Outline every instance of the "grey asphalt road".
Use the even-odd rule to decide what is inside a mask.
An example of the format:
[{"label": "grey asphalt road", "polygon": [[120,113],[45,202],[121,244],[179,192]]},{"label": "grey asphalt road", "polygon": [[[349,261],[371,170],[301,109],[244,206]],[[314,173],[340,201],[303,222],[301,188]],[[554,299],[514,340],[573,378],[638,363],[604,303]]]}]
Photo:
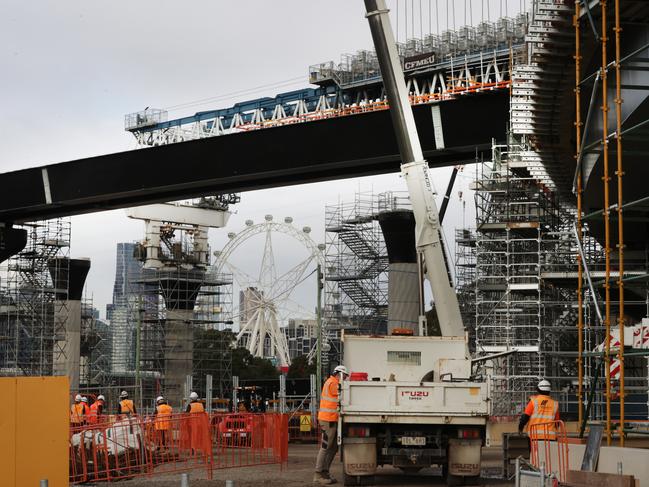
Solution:
[{"label": "grey asphalt road", "polygon": [[[287,487],[312,486],[313,469],[317,448],[315,444],[291,444],[289,450],[289,463],[281,468],[277,465],[267,465],[254,467],[234,468],[214,471],[212,480],[206,480],[206,472],[199,470],[190,472],[190,487],[223,487],[226,480],[233,480],[236,487]],[[404,475],[400,470],[385,466],[373,485],[379,486],[402,487],[429,485],[445,485],[435,469],[425,469],[416,475]],[[120,482],[121,487],[180,487],[180,474],[163,474]],[[486,477],[494,477],[500,470],[500,461],[499,451],[486,451],[483,455],[483,472]],[[511,486],[514,482],[507,482],[494,478],[483,478],[478,485],[501,486]],[[338,479],[338,485],[342,485],[342,465],[337,457],[332,466],[332,476]]]}]

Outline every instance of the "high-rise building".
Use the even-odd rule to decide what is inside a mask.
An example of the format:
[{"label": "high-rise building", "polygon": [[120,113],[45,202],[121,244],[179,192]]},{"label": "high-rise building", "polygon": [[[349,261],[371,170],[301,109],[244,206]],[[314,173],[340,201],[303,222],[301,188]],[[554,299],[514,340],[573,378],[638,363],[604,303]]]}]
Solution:
[{"label": "high-rise building", "polygon": [[317,320],[313,319],[289,319],[287,327],[284,330],[289,348],[289,355],[292,360],[301,355],[308,355],[311,350],[315,346],[317,339]]},{"label": "high-rise building", "polygon": [[136,243],[117,243],[116,250],[116,268],[113,292],[113,302],[107,306],[107,318],[110,323],[112,342],[112,369],[114,373],[125,373],[135,369],[135,330],[133,320],[129,319],[131,310],[136,303],[128,301],[135,299],[134,287],[139,286],[138,281],[141,274],[141,264],[134,256]]}]

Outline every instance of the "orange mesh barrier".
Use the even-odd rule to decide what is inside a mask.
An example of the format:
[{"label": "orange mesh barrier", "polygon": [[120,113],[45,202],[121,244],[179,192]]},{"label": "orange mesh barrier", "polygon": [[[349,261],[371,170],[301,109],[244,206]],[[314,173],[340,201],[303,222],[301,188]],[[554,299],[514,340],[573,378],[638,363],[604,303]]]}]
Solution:
[{"label": "orange mesh barrier", "polygon": [[567,472],[569,465],[567,433],[563,421],[550,421],[550,422],[534,424],[529,427],[530,447],[530,463],[539,469],[543,463],[545,473],[554,473],[557,477],[558,481],[565,481]]},{"label": "orange mesh barrier", "polygon": [[161,473],[179,472],[205,468],[208,478],[212,478],[212,470],[216,468],[240,467],[263,464],[283,464],[287,462],[288,452],[288,419],[286,415],[274,414],[218,414],[210,416],[206,413],[188,414],[183,413],[164,417],[148,416],[134,416],[127,418],[102,417],[98,423],[93,425],[76,426],[70,429],[70,483],[111,481]]}]

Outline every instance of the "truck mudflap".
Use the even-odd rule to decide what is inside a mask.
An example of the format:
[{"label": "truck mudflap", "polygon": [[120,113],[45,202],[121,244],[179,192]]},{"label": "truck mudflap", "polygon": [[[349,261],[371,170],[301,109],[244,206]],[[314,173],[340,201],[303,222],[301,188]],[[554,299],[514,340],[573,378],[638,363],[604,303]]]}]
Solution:
[{"label": "truck mudflap", "polygon": [[344,438],[342,444],[342,455],[344,474],[351,476],[368,476],[376,474],[377,464],[377,455],[376,438],[369,437],[367,438]]},{"label": "truck mudflap", "polygon": [[448,473],[455,476],[471,477],[480,475],[481,461],[481,455],[482,439],[450,439],[448,449]]}]

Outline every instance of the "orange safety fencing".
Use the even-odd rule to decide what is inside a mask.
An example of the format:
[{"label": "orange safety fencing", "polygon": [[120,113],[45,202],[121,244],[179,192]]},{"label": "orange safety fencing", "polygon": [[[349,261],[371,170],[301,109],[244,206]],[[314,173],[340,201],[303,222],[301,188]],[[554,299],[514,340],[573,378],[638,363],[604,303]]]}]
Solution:
[{"label": "orange safety fencing", "polygon": [[546,474],[554,473],[560,483],[565,481],[569,464],[568,450],[569,446],[566,430],[563,421],[558,420],[530,425],[528,432],[530,440],[530,463],[538,469],[542,466]]},{"label": "orange safety fencing", "polygon": [[164,416],[103,417],[101,422],[91,425],[75,426],[70,428],[70,483],[77,483],[120,480],[139,476],[204,469],[210,479],[214,469],[277,463],[284,464],[288,458],[287,416],[278,414],[219,414],[195,413]]}]

